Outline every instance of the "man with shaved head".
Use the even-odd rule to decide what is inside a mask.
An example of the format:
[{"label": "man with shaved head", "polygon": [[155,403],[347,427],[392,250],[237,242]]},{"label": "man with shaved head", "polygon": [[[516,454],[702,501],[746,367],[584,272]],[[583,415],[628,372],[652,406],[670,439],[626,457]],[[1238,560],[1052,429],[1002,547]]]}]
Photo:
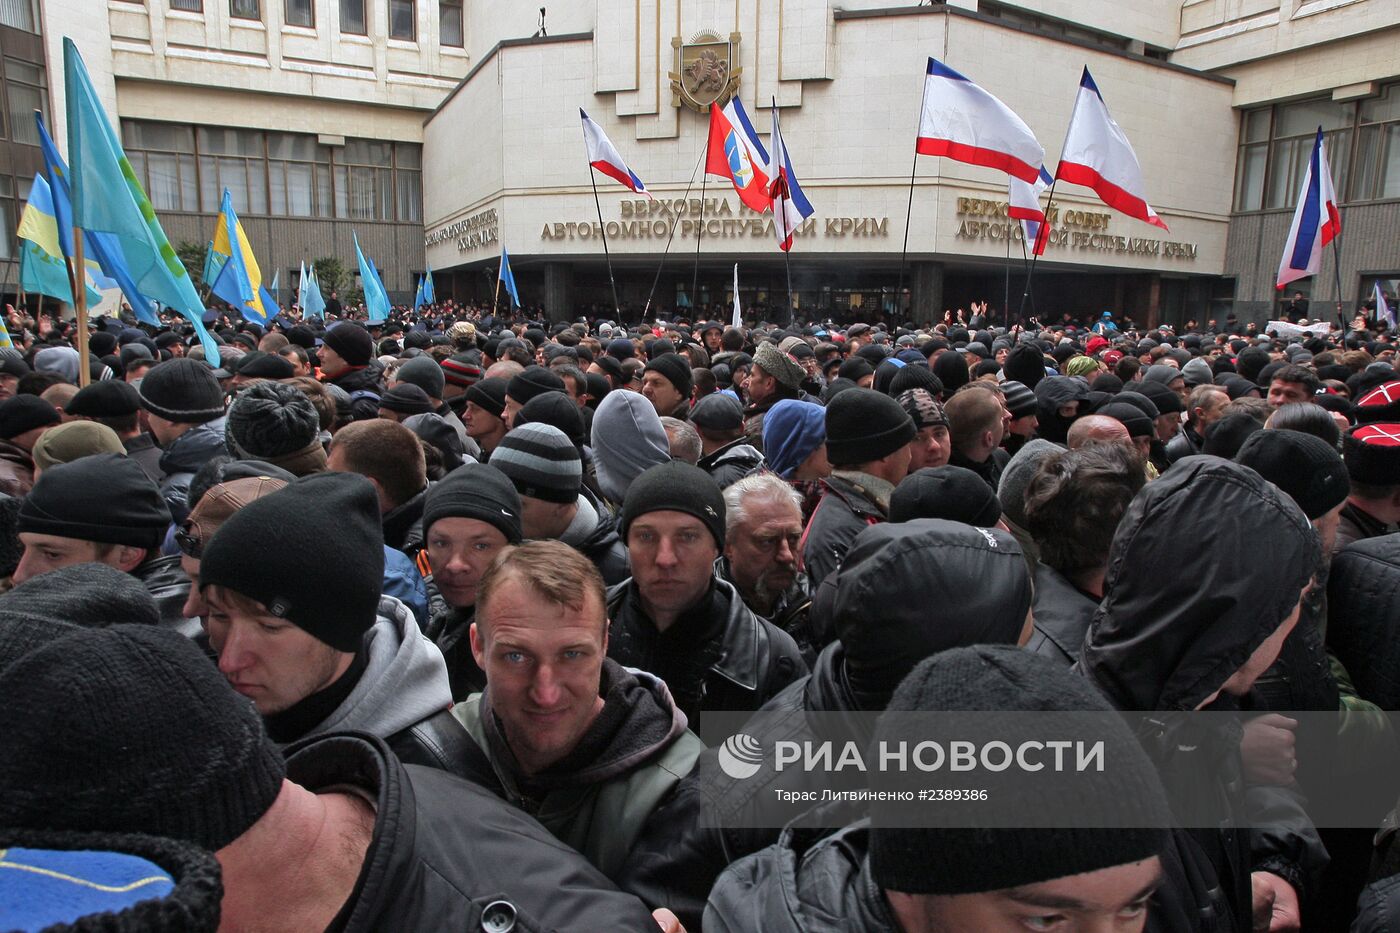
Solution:
[{"label": "man with shaved head", "polygon": [[1075,450],[1095,444],[1116,443],[1131,446],[1132,442],[1128,430],[1124,424],[1116,419],[1102,415],[1088,415],[1078,419],[1071,425],[1067,438],[1068,449]]}]

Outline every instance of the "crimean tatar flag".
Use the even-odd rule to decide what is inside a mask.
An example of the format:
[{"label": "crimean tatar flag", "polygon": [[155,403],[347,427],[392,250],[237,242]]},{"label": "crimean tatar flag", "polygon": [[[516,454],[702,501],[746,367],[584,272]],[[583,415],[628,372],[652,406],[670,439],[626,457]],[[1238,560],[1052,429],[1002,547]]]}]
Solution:
[{"label": "crimean tatar flag", "polygon": [[997,98],[954,70],[930,57],[928,63],[916,151],[920,154],[948,157],[954,160],[1001,170],[1031,185],[1044,158],[1044,149],[1024,121]]},{"label": "crimean tatar flag", "polygon": [[1168,229],[1145,199],[1145,187],[1139,162],[1126,136],[1112,117],[1086,66],[1083,72],[1055,178],[1093,189],[1102,201],[1111,208],[1164,230]]},{"label": "crimean tatar flag", "polygon": [[1341,230],[1341,219],[1326,153],[1323,129],[1319,126],[1279,268],[1276,287],[1281,289],[1291,281],[1317,274],[1321,267],[1322,250]]}]

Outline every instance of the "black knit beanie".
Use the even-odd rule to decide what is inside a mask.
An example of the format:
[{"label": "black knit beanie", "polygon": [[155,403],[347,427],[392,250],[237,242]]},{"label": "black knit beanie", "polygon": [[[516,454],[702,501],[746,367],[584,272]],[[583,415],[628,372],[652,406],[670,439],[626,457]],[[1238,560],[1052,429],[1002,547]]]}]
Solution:
[{"label": "black knit beanie", "polygon": [[[1003,777],[1034,783],[1035,793],[996,794],[1000,826],[1025,813],[1024,828],[986,828],[973,826],[977,813],[986,813],[986,802],[940,803],[938,817],[948,821],[947,827],[910,827],[909,805],[875,799],[871,806],[870,861],[872,880],[882,889],[914,894],[955,895],[1001,890],[1142,861],[1158,854],[1167,844],[1171,814],[1158,775],[1133,733],[1089,683],[1045,657],[1010,646],[977,645],[945,651],[920,663],[898,688],[876,730],[875,742],[888,747],[930,740],[928,719],[911,713],[979,712],[977,726],[1012,747],[1053,734],[1060,740],[1103,744],[1105,766],[1102,771],[1046,768],[1032,775],[1008,770]],[[1045,829],[1045,801],[1053,801],[1057,811],[1086,815],[1085,826]],[[911,768],[909,773],[884,775],[898,788],[929,778]],[[1056,712],[1081,714],[1055,717]]]},{"label": "black knit beanie", "polygon": [[431,401],[425,390],[413,383],[401,382],[382,396],[379,403],[381,409],[405,415],[425,414],[434,410]]},{"label": "black knit beanie", "polygon": [[240,377],[278,380],[295,377],[295,368],[290,360],[279,355],[270,353],[259,353],[255,357],[251,354],[245,355],[243,362],[238,366],[237,373]]},{"label": "black knit beanie", "polygon": [[72,538],[82,540],[147,548],[160,547],[172,518],[169,509],[157,486],[135,461],[121,454],[109,453],[89,456],[45,470],[19,509],[18,531]]},{"label": "black knit beanie", "polygon": [[533,397],[518,410],[512,422],[516,427],[532,423],[537,423],[550,425],[561,430],[580,451],[587,439],[582,413],[575,400],[563,393],[547,392]]},{"label": "black knit beanie", "polygon": [[632,521],[644,514],[659,511],[678,511],[694,516],[704,523],[714,538],[719,551],[723,552],[725,544],[725,508],[723,496],[719,486],[709,473],[681,460],[651,466],[640,474],[627,488],[621,516],[620,533],[625,543]]},{"label": "black knit beanie", "polygon": [[0,402],[0,439],[8,440],[37,428],[60,424],[61,418],[54,406],[36,395],[21,394]]},{"label": "black knit beanie", "polygon": [[340,652],[356,652],[364,635],[376,622],[384,568],[383,536],[378,497],[371,481],[356,473],[325,472],[304,477],[237,510],[204,544],[200,570],[200,589],[218,584],[261,603],[274,616],[283,618]]},{"label": "black knit beanie", "polygon": [[945,465],[919,469],[900,482],[891,496],[889,506],[889,522],[903,522],[919,518],[944,519],[982,528],[992,528],[1002,515],[999,500],[986,481],[970,470],[957,466]]},{"label": "black knit beanie", "polygon": [[446,377],[443,368],[431,356],[423,355],[410,360],[402,364],[394,375],[400,384],[412,384],[423,390],[429,398],[440,399],[444,392]]},{"label": "black knit beanie", "polygon": [[1153,421],[1137,406],[1125,401],[1112,401],[1098,409],[1096,414],[1117,420],[1127,429],[1130,437],[1151,437],[1154,433]]},{"label": "black knit beanie", "polygon": [[189,842],[215,852],[243,834],[268,810],[280,792],[285,772],[282,756],[266,736],[261,719],[250,702],[236,694],[193,641],[165,627],[125,626],[77,630],[30,652],[0,671],[0,734],[5,736],[6,754],[0,756],[0,826],[110,832],[143,832]]},{"label": "black knit beanie", "polygon": [[153,366],[140,381],[139,392],[143,406],[150,412],[168,421],[197,424],[208,422],[225,414],[224,394],[212,369],[202,361],[186,358],[175,358]]},{"label": "black knit beanie", "polygon": [[667,352],[654,357],[646,366],[644,371],[653,371],[658,373],[673,385],[676,391],[684,398],[689,398],[693,388],[691,366],[688,359],[675,352]]},{"label": "black knit beanie", "polygon": [[[1251,414],[1244,412],[1235,412],[1226,415],[1209,425],[1205,430],[1201,453],[1232,460],[1250,435],[1263,430],[1263,424]],[[1357,479],[1353,472],[1352,479]]]},{"label": "black knit beanie", "polygon": [[223,891],[220,865],[214,854],[183,841],[131,833],[105,833],[12,829],[0,831],[0,852],[5,852],[8,865],[21,870],[8,872],[5,902],[25,905],[24,929],[58,933],[215,933],[219,924]]},{"label": "black knit beanie", "polygon": [[305,394],[291,384],[263,381],[246,387],[237,395],[229,409],[225,429],[225,443],[231,455],[239,459],[275,458],[301,451],[316,441],[319,436],[319,415]]},{"label": "black knit beanie", "polygon": [[341,322],[327,329],[323,337],[323,344],[329,347],[350,366],[367,366],[373,354],[374,342],[367,330],[354,322]]},{"label": "black knit beanie", "polygon": [[1251,468],[1291,497],[1312,522],[1346,501],[1351,486],[1344,460],[1336,448],[1316,436],[1292,430],[1270,429],[1252,433],[1240,448],[1234,459],[1238,463]]},{"label": "black knit beanie", "polygon": [[140,395],[134,387],[122,380],[113,379],[94,382],[78,391],[65,408],[65,413],[72,417],[109,418],[128,416],[137,412],[141,406]]},{"label": "black knit beanie", "polygon": [[898,402],[888,396],[869,389],[858,388],[842,392],[830,401],[826,409],[826,444],[828,460],[835,467],[861,464],[882,459],[912,441],[917,432],[913,422]]},{"label": "black knit beanie", "polygon": [[888,394],[897,399],[905,392],[917,388],[924,389],[937,398],[943,391],[944,387],[942,382],[926,364],[913,363],[902,367],[891,379],[888,386]]},{"label": "black knit beanie", "polygon": [[566,393],[566,388],[561,377],[546,368],[536,365],[531,365],[510,379],[507,386],[506,395],[522,405],[542,393],[553,391]]},{"label": "black knit beanie", "polygon": [[425,536],[430,532],[434,523],[443,518],[458,517],[478,520],[498,528],[510,544],[518,544],[522,539],[520,497],[510,479],[497,468],[484,464],[466,464],[451,473],[441,481],[429,487],[425,500],[422,523]]},{"label": "black knit beanie", "polygon": [[495,417],[500,418],[504,413],[507,382],[503,377],[491,377],[476,382],[466,389],[464,396],[467,401],[475,404]]}]

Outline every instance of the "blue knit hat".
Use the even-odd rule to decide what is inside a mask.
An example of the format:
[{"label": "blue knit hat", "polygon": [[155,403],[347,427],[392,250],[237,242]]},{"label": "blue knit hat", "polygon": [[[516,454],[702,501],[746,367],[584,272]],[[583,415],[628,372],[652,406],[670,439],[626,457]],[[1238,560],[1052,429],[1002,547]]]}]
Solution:
[{"label": "blue knit hat", "polygon": [[783,400],[774,405],[765,415],[763,423],[763,442],[765,455],[771,469],[785,479],[790,479],[794,471],[826,440],[825,409],[813,403],[796,400]]}]

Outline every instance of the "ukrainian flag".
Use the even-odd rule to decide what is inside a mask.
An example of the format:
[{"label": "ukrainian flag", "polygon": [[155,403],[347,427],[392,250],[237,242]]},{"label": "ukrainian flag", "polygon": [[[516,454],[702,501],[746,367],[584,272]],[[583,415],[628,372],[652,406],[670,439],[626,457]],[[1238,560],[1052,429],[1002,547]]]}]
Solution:
[{"label": "ukrainian flag", "polygon": [[271,313],[264,303],[265,291],[262,287],[262,275],[246,235],[233,209],[230,191],[226,188],[223,192],[220,214],[217,219],[214,238],[209,252],[225,258],[211,286],[212,292],[240,311],[245,318],[260,323],[266,323]]},{"label": "ukrainian flag", "polygon": [[[50,296],[69,304],[74,304],[68,264],[64,257],[51,188],[41,172],[34,177],[29,200],[23,212],[17,233],[21,241],[20,284],[23,290]],[[102,301],[102,294],[88,285],[86,294],[89,306]]]}]

